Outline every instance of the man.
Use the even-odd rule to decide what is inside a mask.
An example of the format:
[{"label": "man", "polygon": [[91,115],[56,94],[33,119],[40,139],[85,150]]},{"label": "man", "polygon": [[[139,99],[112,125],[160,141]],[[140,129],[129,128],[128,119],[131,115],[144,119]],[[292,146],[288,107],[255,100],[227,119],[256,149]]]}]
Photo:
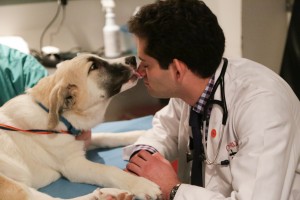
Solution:
[{"label": "man", "polygon": [[[168,200],[197,199],[230,199],[283,200],[300,199],[300,105],[299,101],[289,86],[276,74],[264,66],[246,59],[228,59],[223,58],[225,42],[224,35],[215,16],[202,1],[192,0],[167,0],[157,2],[143,7],[129,22],[129,30],[136,36],[138,55],[141,61],[138,69],[150,94],[160,98],[170,98],[170,103],[155,115],[153,121],[153,127],[133,145],[124,148],[124,154],[129,160],[126,170],[149,179],[159,185],[163,193],[163,198]],[[170,163],[174,160],[178,160],[178,175]]]}]

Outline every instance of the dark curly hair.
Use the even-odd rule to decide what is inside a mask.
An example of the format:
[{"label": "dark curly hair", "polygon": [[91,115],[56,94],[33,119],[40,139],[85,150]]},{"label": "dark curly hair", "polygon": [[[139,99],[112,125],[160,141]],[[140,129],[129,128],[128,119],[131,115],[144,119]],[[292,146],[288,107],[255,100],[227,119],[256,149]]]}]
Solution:
[{"label": "dark curly hair", "polygon": [[167,69],[172,60],[175,58],[187,64],[190,70],[201,77],[206,78],[213,74],[221,61],[224,52],[225,44],[225,37],[216,17],[206,5],[202,1],[194,0],[167,0],[163,1],[159,1],[142,7],[138,13],[130,19],[128,23],[129,31],[139,37],[145,39],[146,42],[145,53],[154,58],[158,61],[162,69]]}]

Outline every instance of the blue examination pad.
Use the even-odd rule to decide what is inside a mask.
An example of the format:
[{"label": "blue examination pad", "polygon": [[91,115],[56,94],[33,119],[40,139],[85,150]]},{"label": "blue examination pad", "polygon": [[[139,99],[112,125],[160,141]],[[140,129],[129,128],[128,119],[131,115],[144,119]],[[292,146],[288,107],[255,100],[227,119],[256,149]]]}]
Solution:
[{"label": "blue examination pad", "polygon": [[[72,198],[84,195],[90,193],[95,190],[98,186],[86,184],[77,183],[73,183],[62,177],[58,180],[45,187],[38,189],[42,192],[50,195],[54,197],[63,198]],[[147,116],[130,120],[107,122],[101,124],[92,129],[92,133],[96,134],[96,132],[123,132],[135,130],[146,130],[152,127],[152,120],[153,116]],[[102,163],[102,164],[115,166],[119,168],[124,169],[127,163],[127,162],[122,159],[122,148],[115,148],[111,149],[95,149],[87,152],[87,159],[98,163]]]}]

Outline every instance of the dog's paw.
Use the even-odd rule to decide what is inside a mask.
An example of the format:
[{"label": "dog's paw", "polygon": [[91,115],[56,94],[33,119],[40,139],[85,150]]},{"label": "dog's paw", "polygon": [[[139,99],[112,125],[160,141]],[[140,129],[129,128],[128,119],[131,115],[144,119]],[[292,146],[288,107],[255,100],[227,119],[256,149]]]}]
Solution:
[{"label": "dog's paw", "polygon": [[153,200],[162,199],[162,194],[160,189],[158,185],[153,182],[141,177],[135,177],[138,178],[134,183],[133,181],[131,185],[130,192],[133,193],[136,197],[137,199],[142,200]]},{"label": "dog's paw", "polygon": [[96,197],[96,199],[94,200],[133,200],[135,198],[133,194],[132,194],[127,191],[114,188],[101,188],[103,189],[97,188],[93,193],[94,197]]}]

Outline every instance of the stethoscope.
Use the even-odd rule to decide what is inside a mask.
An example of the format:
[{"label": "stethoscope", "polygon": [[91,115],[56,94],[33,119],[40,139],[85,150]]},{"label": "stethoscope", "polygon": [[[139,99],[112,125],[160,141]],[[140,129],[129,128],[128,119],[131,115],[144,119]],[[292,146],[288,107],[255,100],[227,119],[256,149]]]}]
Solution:
[{"label": "stethoscope", "polygon": [[[224,160],[220,162],[216,162],[219,154],[224,133],[224,127],[226,124],[228,116],[228,112],[227,107],[225,95],[225,89],[224,78],[228,62],[227,58],[223,58],[223,64],[221,72],[218,78],[215,83],[209,98],[206,103],[204,108],[203,115],[203,116],[200,122],[202,128],[202,132],[204,132],[202,135],[202,143],[204,151],[205,160],[203,161],[208,165],[221,165],[225,166],[229,165],[229,160]],[[223,115],[222,120],[221,137],[218,144],[217,151],[212,160],[208,158],[206,143],[206,133],[205,135],[207,120],[208,113],[210,109],[215,104],[217,104],[222,109]],[[214,99],[214,97],[216,90],[220,85],[221,100],[218,100]]]}]

